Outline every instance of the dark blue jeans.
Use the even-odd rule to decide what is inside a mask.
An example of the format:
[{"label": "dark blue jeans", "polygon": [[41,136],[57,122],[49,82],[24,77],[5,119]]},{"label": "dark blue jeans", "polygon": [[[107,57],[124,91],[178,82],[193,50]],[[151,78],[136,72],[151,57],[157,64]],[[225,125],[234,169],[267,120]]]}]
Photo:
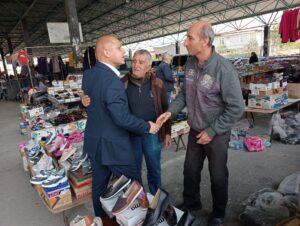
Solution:
[{"label": "dark blue jeans", "polygon": [[134,148],[136,158],[137,168],[137,169],[140,174],[140,178],[141,176],[142,164],[143,159],[143,155],[144,155],[146,163],[147,171],[147,176],[149,189],[151,194],[155,196],[157,189],[161,187],[161,166],[160,162],[161,156],[162,144],[163,143],[159,142],[158,135],[147,134],[143,136],[132,136],[131,140]]}]

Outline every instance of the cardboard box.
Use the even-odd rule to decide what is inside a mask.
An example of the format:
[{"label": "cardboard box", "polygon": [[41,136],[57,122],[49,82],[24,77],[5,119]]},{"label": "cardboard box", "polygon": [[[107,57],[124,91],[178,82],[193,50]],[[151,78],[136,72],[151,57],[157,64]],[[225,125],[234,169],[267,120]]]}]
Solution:
[{"label": "cardboard box", "polygon": [[272,95],[273,94],[273,90],[271,89],[272,90],[261,91],[260,89],[259,94],[259,98],[262,98],[268,95]]},{"label": "cardboard box", "polygon": [[300,83],[288,83],[287,86],[288,92],[288,96],[289,98],[298,99],[300,98]]},{"label": "cardboard box", "polygon": [[37,107],[39,108],[35,108],[28,110],[28,114],[30,118],[37,117],[44,114],[44,112],[43,107]]},{"label": "cardboard box", "polygon": [[72,188],[72,190],[76,199],[78,200],[82,200],[86,198],[86,197],[90,197],[92,193],[92,184],[90,184],[80,188],[76,188],[72,183],[70,183]]},{"label": "cardboard box", "polygon": [[92,184],[92,178],[91,174],[83,175],[81,170],[80,170],[73,172],[69,172],[69,176],[68,176],[70,181],[76,188],[80,188],[90,184]]},{"label": "cardboard box", "polygon": [[259,97],[255,95],[249,95],[248,102],[248,107],[255,108],[262,108],[262,106],[261,99],[257,98]]},{"label": "cardboard box", "polygon": [[45,191],[41,194],[41,196],[46,203],[50,208],[54,210],[68,205],[72,204],[72,197],[70,189],[66,189],[66,190],[61,191],[59,195],[51,198],[50,199]]}]

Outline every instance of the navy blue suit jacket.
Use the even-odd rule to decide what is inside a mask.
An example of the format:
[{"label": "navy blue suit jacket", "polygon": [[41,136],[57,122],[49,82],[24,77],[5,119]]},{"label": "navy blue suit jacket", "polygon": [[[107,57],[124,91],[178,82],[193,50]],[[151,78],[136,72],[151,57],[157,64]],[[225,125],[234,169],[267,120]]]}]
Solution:
[{"label": "navy blue suit jacket", "polygon": [[85,94],[91,98],[91,103],[87,109],[87,121],[84,140],[84,151],[94,160],[99,161],[104,165],[126,165],[135,164],[134,152],[130,140],[129,132],[140,134],[148,133],[149,127],[148,123],[141,119],[137,118],[130,113],[128,103],[126,92],[123,84],[118,77],[111,69],[101,62],[97,62],[94,67],[84,72],[82,84],[82,88]]}]

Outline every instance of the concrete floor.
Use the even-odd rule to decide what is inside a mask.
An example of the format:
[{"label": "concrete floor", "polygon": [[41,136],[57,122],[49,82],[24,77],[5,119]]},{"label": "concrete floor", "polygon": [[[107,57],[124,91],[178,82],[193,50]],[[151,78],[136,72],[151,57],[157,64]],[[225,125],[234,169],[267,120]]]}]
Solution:
[{"label": "concrete floor", "polygon": [[[35,191],[30,185],[28,172],[24,172],[20,156],[16,146],[26,139],[20,135],[18,128],[18,120],[19,108],[17,103],[1,101],[0,106],[0,175],[1,180],[0,187],[0,226],[16,226],[20,225],[25,226],[64,226],[62,214],[51,214],[44,205]],[[229,158],[228,165],[230,174],[229,185],[229,198],[227,214],[226,225],[231,226],[239,225],[238,216],[242,209],[241,202],[247,198],[250,194],[262,188],[267,187],[277,188],[278,184],[288,175],[300,169],[300,146],[286,145],[277,142],[273,142],[272,147],[261,153],[252,153],[241,151],[229,150]],[[163,186],[170,194],[173,205],[174,204],[181,202],[181,198],[183,177],[183,166],[185,151],[174,152],[175,148],[173,145],[172,150],[164,151],[162,155],[162,169]],[[211,209],[211,201],[209,175],[206,162],[202,175],[201,189],[203,209],[195,214],[205,226]],[[78,214],[93,214],[91,202],[79,207],[73,209],[65,212],[68,218],[72,219]],[[268,117],[259,117],[255,128],[259,134],[267,133],[267,127]]]}]

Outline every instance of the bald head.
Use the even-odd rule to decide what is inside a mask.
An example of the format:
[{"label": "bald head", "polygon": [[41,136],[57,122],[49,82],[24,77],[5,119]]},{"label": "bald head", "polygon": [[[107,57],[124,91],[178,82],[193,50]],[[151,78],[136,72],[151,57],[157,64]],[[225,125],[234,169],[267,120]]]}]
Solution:
[{"label": "bald head", "polygon": [[113,35],[104,35],[100,37],[99,37],[96,42],[96,57],[98,61],[103,61],[101,62],[107,63],[115,67],[116,67],[124,63],[124,50],[123,50],[121,42]]}]

